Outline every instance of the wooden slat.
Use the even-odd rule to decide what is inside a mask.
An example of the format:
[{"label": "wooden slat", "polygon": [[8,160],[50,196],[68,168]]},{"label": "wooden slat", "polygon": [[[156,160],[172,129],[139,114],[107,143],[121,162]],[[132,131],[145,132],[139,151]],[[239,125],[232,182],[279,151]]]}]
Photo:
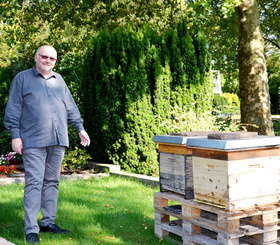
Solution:
[{"label": "wooden slat", "polygon": [[[154,193],[154,196],[157,203],[159,199],[174,201],[180,203],[182,207],[182,213],[180,214],[166,211],[164,207],[155,207],[155,234],[160,238],[167,236],[171,233],[181,236],[184,244],[230,245],[246,245],[250,244],[261,245],[277,245],[277,231],[280,227],[273,224],[280,210],[276,205],[263,207],[252,213],[247,214],[243,211],[231,212],[226,211],[219,208],[212,207],[208,205],[198,203],[192,200],[185,200],[182,196],[171,193],[161,193]],[[177,220],[170,221],[172,220],[165,216],[173,216]],[[171,221],[173,225],[169,225]]]},{"label": "wooden slat", "polygon": [[193,199],[194,196],[193,191],[193,178],[192,161],[192,157],[189,155],[177,154],[173,153],[159,152],[160,164],[159,171],[160,179],[160,185],[161,191],[167,190],[181,194],[185,194],[186,199]]},{"label": "wooden slat", "polygon": [[172,153],[184,155],[191,155],[192,153],[192,149],[191,149],[186,146],[179,145],[173,144],[165,144],[159,143],[158,151],[161,152]]},{"label": "wooden slat", "polygon": [[213,159],[230,161],[246,159],[250,159],[263,157],[274,156],[279,156],[280,154],[280,148],[278,147],[274,147],[272,148],[265,148],[249,150],[239,151],[229,151],[231,152],[220,151],[201,149],[192,149],[192,155],[194,156]]}]

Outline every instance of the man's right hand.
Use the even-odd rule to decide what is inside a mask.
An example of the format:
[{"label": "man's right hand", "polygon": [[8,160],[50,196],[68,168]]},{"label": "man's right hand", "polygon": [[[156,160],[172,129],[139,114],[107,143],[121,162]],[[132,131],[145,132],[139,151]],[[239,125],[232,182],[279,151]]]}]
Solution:
[{"label": "man's right hand", "polygon": [[16,139],[12,139],[12,149],[17,153],[21,155],[22,155],[23,142],[22,142],[21,138],[14,138]]}]

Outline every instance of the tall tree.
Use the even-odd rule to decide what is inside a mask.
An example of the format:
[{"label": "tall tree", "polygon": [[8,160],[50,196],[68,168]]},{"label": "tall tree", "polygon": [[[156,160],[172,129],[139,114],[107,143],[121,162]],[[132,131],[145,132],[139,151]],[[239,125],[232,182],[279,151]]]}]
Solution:
[{"label": "tall tree", "polygon": [[241,101],[241,122],[247,125],[248,130],[256,130],[254,125],[258,126],[257,131],[263,135],[274,135],[273,127],[270,108],[270,101],[268,81],[266,66],[266,61],[264,51],[264,41],[262,36],[259,18],[258,4],[256,0],[244,0],[235,8],[239,18],[239,41],[238,52],[239,74],[240,91]]},{"label": "tall tree", "polygon": [[[245,124],[248,130],[258,131],[259,134],[266,135],[274,135],[273,127],[270,109],[270,100],[268,84],[268,77],[266,69],[266,62],[264,48],[264,41],[262,35],[260,21],[259,8],[257,0],[237,0],[233,1],[229,0],[213,0],[216,4],[211,5],[211,0],[197,0],[194,5],[198,10],[202,6],[206,6],[211,16],[211,20],[216,23],[222,19],[214,16],[213,13],[217,13],[219,9],[221,15],[234,21],[233,13],[236,11],[238,18],[239,31],[238,40],[238,47],[236,51],[238,59],[239,71],[239,79],[241,102],[241,123]],[[221,47],[233,47],[230,43],[227,46],[223,40],[226,40],[232,43],[237,43],[237,34],[231,31],[229,32],[223,32],[215,25],[214,25],[220,32],[222,41],[218,42],[224,45]],[[223,48],[224,52],[224,56],[219,56],[224,60],[223,64],[225,68],[231,62],[227,62],[226,57],[228,57],[227,52]],[[207,17],[202,20],[207,22]],[[259,0],[264,4],[265,0]],[[232,50],[231,54],[235,53],[233,48]],[[233,39],[235,34],[236,41]],[[228,26],[234,27],[234,24]],[[271,1],[266,0],[267,3]],[[228,39],[228,35],[231,37]]]}]

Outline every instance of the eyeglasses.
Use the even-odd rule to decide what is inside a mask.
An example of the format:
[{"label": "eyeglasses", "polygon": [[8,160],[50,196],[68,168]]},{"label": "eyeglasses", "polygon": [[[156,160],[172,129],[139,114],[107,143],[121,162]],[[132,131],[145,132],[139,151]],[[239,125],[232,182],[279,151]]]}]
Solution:
[{"label": "eyeglasses", "polygon": [[45,55],[37,54],[42,57],[43,60],[51,59],[49,60],[53,62],[56,61],[56,58],[50,57]]}]

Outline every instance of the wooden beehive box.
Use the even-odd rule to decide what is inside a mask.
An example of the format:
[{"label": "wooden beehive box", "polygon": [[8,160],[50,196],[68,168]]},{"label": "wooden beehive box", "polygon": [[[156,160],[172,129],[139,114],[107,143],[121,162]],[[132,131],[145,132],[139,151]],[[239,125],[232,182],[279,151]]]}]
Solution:
[{"label": "wooden beehive box", "polygon": [[193,182],[192,159],[191,155],[178,154],[172,153],[160,152],[159,155],[160,159],[159,163],[160,165],[159,170],[160,168],[160,185],[161,191],[170,191],[178,193],[184,195],[186,199],[193,199],[194,196],[193,191]]},{"label": "wooden beehive box", "polygon": [[216,136],[205,139],[191,139],[187,142],[193,153],[193,175],[194,193],[195,199],[212,204],[221,206],[230,211],[240,210],[253,208],[257,206],[265,206],[279,202],[280,184],[280,158],[279,153],[280,141],[280,137],[258,136],[237,139],[235,134],[232,140]]},{"label": "wooden beehive box", "polygon": [[190,132],[178,133],[170,135],[154,136],[152,140],[159,145],[159,171],[160,189],[162,192],[166,191],[170,191],[184,195],[185,199],[194,199],[193,186],[193,181],[192,158],[192,150],[187,145],[188,139],[193,138],[202,137],[206,138],[206,135],[212,132],[206,132]]}]

